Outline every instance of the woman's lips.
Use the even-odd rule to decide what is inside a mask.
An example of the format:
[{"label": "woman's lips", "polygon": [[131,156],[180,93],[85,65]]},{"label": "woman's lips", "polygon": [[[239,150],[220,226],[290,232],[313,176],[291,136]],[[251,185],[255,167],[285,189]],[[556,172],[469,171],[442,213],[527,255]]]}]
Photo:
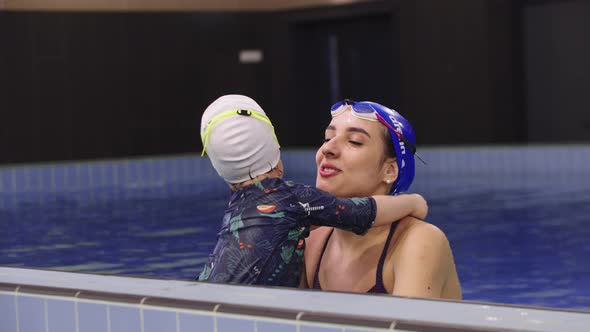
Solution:
[{"label": "woman's lips", "polygon": [[326,178],[331,177],[337,175],[341,172],[341,170],[329,164],[322,164],[319,169],[318,172],[320,176]]}]

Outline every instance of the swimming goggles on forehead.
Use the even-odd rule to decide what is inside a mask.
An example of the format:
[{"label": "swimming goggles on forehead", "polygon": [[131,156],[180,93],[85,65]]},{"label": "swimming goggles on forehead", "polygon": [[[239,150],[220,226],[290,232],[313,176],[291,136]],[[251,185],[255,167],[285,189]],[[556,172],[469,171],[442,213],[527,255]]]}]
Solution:
[{"label": "swimming goggles on forehead", "polygon": [[[331,108],[331,116],[334,117],[350,109],[353,116],[362,119],[375,122],[379,122],[387,127],[389,131],[395,134],[397,138],[405,144],[409,148],[413,155],[416,155],[416,146],[404,137],[400,129],[396,128],[390,123],[373,107],[372,103],[366,102],[355,102],[349,99],[345,99],[334,104]],[[419,157],[420,160],[423,160]]]},{"label": "swimming goggles on forehead", "polygon": [[278,143],[278,139],[275,133],[274,128],[269,118],[265,115],[253,110],[230,110],[218,114],[214,116],[209,120],[204,129],[201,137],[203,148],[201,155],[202,157],[206,152],[206,145],[210,136],[212,130],[216,125],[222,121],[237,115],[240,116],[246,116],[251,117],[260,121],[267,123],[272,129],[274,140]]}]

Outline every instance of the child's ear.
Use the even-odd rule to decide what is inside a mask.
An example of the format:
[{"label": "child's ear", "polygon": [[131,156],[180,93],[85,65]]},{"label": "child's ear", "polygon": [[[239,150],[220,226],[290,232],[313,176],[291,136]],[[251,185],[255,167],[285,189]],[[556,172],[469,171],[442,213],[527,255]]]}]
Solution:
[{"label": "child's ear", "polygon": [[384,164],[385,169],[384,170],[384,181],[389,184],[394,182],[397,179],[398,175],[398,171],[397,160],[394,158],[387,158]]}]

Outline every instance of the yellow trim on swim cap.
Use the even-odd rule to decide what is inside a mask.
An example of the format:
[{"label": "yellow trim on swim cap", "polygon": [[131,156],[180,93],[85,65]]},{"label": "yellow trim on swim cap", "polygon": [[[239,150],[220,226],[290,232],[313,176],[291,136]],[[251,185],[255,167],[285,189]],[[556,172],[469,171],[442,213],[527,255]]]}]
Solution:
[{"label": "yellow trim on swim cap", "polygon": [[272,129],[274,139],[277,144],[280,147],[274,128],[269,118],[265,115],[253,110],[229,110],[216,115],[210,119],[206,126],[204,131],[201,136],[203,147],[201,155],[202,157],[206,152],[206,144],[211,133],[213,127],[222,121],[226,119],[235,115],[248,116],[264,122],[268,124]]}]

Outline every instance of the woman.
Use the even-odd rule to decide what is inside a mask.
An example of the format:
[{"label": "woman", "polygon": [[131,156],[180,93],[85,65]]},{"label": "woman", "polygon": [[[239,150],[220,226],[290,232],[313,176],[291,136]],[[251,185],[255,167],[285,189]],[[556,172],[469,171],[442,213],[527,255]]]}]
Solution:
[{"label": "woman", "polygon": [[[444,233],[438,227],[412,217],[406,217],[390,226],[374,227],[363,237],[336,229],[323,227],[313,231],[307,241],[305,255],[307,282],[310,288],[363,293],[384,293],[402,296],[457,299],[461,299],[461,290],[450,246]],[[332,106],[332,120],[325,132],[325,141],[316,153],[317,172],[316,187],[341,197],[367,196],[382,194],[395,194],[406,191],[410,186],[414,176],[415,137],[411,125],[398,113],[376,103],[368,102],[351,102],[346,100]]]}]

